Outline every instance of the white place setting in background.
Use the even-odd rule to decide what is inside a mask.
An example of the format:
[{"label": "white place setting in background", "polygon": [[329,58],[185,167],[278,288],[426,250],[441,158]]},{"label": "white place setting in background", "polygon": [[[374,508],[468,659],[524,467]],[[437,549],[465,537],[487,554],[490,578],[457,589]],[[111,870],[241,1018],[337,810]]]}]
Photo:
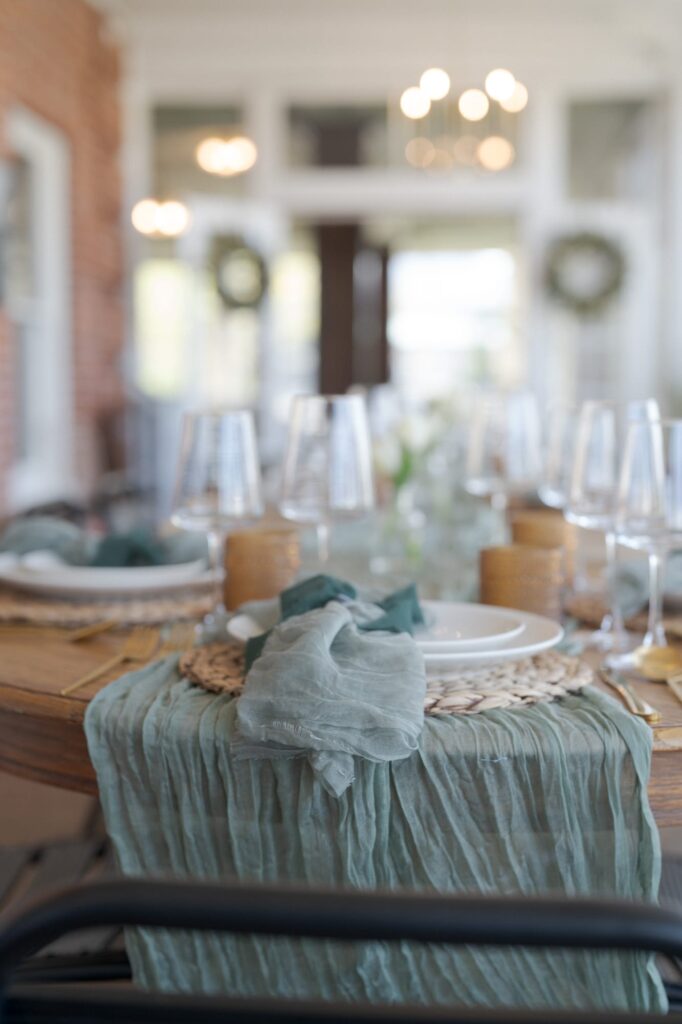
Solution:
[{"label": "white place setting in background", "polygon": [[133,567],[101,567],[75,566],[64,562],[51,551],[35,551],[20,557],[7,554],[0,555],[0,581],[13,587],[38,594],[70,596],[91,596],[121,594],[165,592],[189,586],[206,584],[211,581],[211,574],[207,571],[205,558],[181,563]]}]

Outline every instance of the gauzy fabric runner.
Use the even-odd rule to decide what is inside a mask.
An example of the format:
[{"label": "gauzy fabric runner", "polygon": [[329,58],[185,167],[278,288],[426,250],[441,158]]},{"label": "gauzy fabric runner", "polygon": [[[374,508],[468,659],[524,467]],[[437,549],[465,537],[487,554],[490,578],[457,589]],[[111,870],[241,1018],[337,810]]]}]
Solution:
[{"label": "gauzy fabric runner", "polygon": [[[108,829],[125,875],[306,883],[357,888],[478,893],[576,894],[654,901],[661,867],[657,834],[647,801],[651,730],[604,695],[588,688],[583,694],[521,710],[494,710],[473,716],[426,717],[417,749],[408,758],[390,763],[356,758],[356,780],[337,798],[320,784],[307,758],[237,760],[233,755],[238,700],[205,692],[179,677],[175,656],[123,677],[101,691],[87,709],[86,731]],[[645,954],[454,949],[436,945],[366,943],[354,944],[132,930],[126,939],[136,981],[159,989],[289,997],[498,1006],[607,1008],[653,1011],[665,1008],[665,995],[651,958]]]}]

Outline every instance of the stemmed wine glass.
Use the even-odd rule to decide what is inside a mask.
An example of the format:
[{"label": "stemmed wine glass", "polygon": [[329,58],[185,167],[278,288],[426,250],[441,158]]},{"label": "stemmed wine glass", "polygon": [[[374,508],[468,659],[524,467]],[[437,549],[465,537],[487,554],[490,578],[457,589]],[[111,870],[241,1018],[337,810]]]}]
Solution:
[{"label": "stemmed wine glass", "polygon": [[571,469],[573,461],[576,435],[576,412],[573,408],[565,406],[553,406],[548,413],[547,438],[545,447],[542,473],[538,491],[541,501],[550,508],[563,510],[567,504],[569,492]]},{"label": "stemmed wine glass", "polygon": [[682,420],[642,421],[630,425],[626,439],[617,494],[615,523],[619,541],[628,547],[647,552],[649,561],[649,609],[647,630],[642,647],[667,646],[662,616],[664,569],[667,556],[672,549],[682,547]]},{"label": "stemmed wine glass", "polygon": [[185,414],[171,521],[184,530],[206,532],[209,551],[209,565],[215,584],[214,607],[205,618],[198,632],[207,637],[219,629],[225,618],[223,599],[224,560],[223,556],[225,537],[229,527],[248,522],[262,515],[263,508],[259,459],[253,415],[250,411],[218,411],[193,412]]},{"label": "stemmed wine glass", "polygon": [[537,403],[534,395],[522,391],[490,395],[477,402],[474,410],[467,453],[465,487],[473,495],[490,498],[492,506],[502,512],[506,510],[510,496],[535,490],[539,482],[541,470],[540,422]]},{"label": "stemmed wine glass", "polygon": [[329,558],[330,530],[332,522],[339,519],[357,517],[370,511],[375,503],[371,447],[365,399],[361,394],[298,396],[294,398],[291,412],[287,447],[284,460],[280,502],[282,516],[298,523],[316,525],[319,561],[326,563]]},{"label": "stemmed wine glass", "polygon": [[604,532],[609,609],[592,638],[594,645],[605,651],[625,651],[629,645],[617,593],[617,540],[615,526],[615,503],[619,469],[619,457],[624,427],[627,423],[648,422],[658,417],[658,404],[652,400],[628,402],[623,408],[613,401],[588,400],[582,404],[578,419],[574,454],[568,498],[564,512],[567,520],[579,526]]}]

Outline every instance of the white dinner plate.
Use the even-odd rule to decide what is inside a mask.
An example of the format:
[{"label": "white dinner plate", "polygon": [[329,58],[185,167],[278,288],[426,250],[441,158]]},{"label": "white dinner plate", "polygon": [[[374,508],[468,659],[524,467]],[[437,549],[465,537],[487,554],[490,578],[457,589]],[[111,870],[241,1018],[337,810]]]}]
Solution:
[{"label": "white dinner plate", "polygon": [[468,603],[437,601],[422,601],[426,625],[415,632],[414,640],[425,654],[452,653],[459,651],[487,649],[507,643],[524,632],[525,626],[518,612],[492,606]]},{"label": "white dinner plate", "polygon": [[[428,671],[433,665],[438,671],[464,664],[488,663],[507,660],[510,656],[522,657],[558,642],[563,634],[560,628],[549,620],[517,610],[500,609],[492,606],[449,602],[425,601],[422,605],[428,625],[414,638],[423,652]],[[263,632],[263,626],[245,612],[230,618],[227,628],[229,635],[242,644]],[[442,638],[453,635],[456,627],[460,635],[450,642]],[[433,635],[433,646],[425,647],[420,643],[428,643]],[[518,654],[507,653],[519,650]]]},{"label": "white dinner plate", "polygon": [[524,630],[509,641],[493,648],[444,653],[424,654],[427,675],[445,674],[450,671],[487,666],[528,657],[556,646],[564,636],[563,628],[555,621],[541,616],[518,610],[513,611],[524,625]]},{"label": "white dinner plate", "polygon": [[47,552],[35,552],[20,559],[0,557],[0,581],[26,591],[45,594],[71,596],[97,596],[174,590],[184,586],[210,581],[211,576],[203,559],[182,563],[140,567],[110,568],[67,565]]}]

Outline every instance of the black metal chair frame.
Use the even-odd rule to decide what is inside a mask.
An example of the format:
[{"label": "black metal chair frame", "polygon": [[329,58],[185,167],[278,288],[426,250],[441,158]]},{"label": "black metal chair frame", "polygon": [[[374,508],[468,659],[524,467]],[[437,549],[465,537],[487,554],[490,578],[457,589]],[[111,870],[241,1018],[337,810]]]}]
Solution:
[{"label": "black metal chair frame", "polygon": [[181,1024],[222,1024],[309,1021],[362,1024],[380,1021],[467,1024],[627,1024],[644,1019],[652,1024],[682,1023],[682,1014],[652,1015],[566,1011],[494,1010],[440,1007],[363,1005],[159,994],[113,985],[15,983],[16,969],[38,950],[65,933],[92,927],[129,925],[277,936],[487,945],[585,949],[644,950],[674,956],[682,955],[682,915],[650,905],[581,899],[505,898],[313,890],[305,888],[125,880],[81,886],[62,892],[21,913],[0,931],[0,1021],[4,1024],[68,1024],[76,1021]]}]

